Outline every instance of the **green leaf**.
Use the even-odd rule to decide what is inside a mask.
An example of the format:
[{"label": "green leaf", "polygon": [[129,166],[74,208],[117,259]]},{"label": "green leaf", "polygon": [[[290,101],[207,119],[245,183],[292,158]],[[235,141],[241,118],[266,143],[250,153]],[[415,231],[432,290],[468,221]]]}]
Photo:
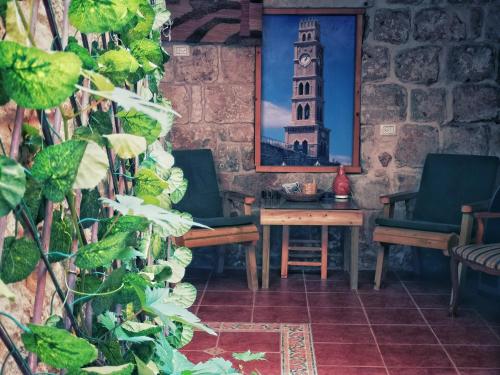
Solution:
[{"label": "green leaf", "polygon": [[49,249],[49,253],[48,257],[50,262],[57,262],[66,259],[64,256],[57,254],[51,254],[54,252],[69,254],[71,253],[72,239],[72,225],[71,221],[67,218],[61,218],[60,212],[55,212],[53,222],[51,228],[50,244]]},{"label": "green leaf", "polygon": [[84,73],[83,74],[90,79],[93,85],[99,90],[103,91],[104,92],[108,92],[106,91],[112,92],[115,88],[114,84],[107,78],[105,76],[90,70],[86,70],[82,72]]},{"label": "green leaf", "polygon": [[39,325],[29,324],[30,333],[22,333],[22,340],[27,350],[34,353],[46,364],[59,369],[75,369],[80,367],[97,359],[97,349],[91,344],[85,340],[75,336],[63,329]]},{"label": "green leaf", "polygon": [[162,28],[164,24],[168,22],[169,21],[171,17],[171,13],[170,11],[166,9],[165,4],[164,2],[156,2],[154,8],[156,14],[152,28],[156,30]]},{"label": "green leaf", "polygon": [[97,189],[93,189],[91,190],[82,190],[82,198],[80,206],[80,216],[81,224],[84,228],[88,228],[94,224],[94,221],[84,219],[96,219],[99,217],[100,209],[100,204],[98,200],[100,197],[99,193]]},{"label": "green leaf", "polygon": [[65,142],[47,147],[36,156],[32,170],[32,174],[42,185],[43,194],[48,199],[54,202],[61,202],[72,188],[77,175],[79,166],[87,146],[87,142],[76,140],[70,140]]},{"label": "green leaf", "polygon": [[161,194],[163,190],[167,187],[167,183],[159,177],[158,177],[154,171],[145,168],[141,168],[136,176],[136,183],[135,192],[138,197],[143,198],[149,196],[155,197]]},{"label": "green leaf", "polygon": [[145,138],[129,134],[111,134],[103,136],[110,142],[111,147],[120,158],[126,159],[133,158],[145,152],[147,145]]},{"label": "green leaf", "polygon": [[144,162],[145,166],[151,160],[155,170],[159,177],[163,179],[167,179],[170,175],[170,170],[174,164],[174,158],[172,154],[165,151],[163,147],[159,141],[155,141],[152,145],[149,146],[149,155],[148,159]]},{"label": "green leaf", "polygon": [[175,167],[170,170],[170,175],[167,181],[168,186],[167,191],[170,195],[170,197],[173,203],[177,203],[181,201],[187,190],[188,184],[188,180],[184,179],[182,169]]},{"label": "green leaf", "polygon": [[20,203],[25,193],[26,187],[26,179],[23,167],[15,161],[5,156],[0,156],[0,217],[6,215]]},{"label": "green leaf", "polygon": [[159,122],[140,112],[134,109],[129,110],[131,111],[122,111],[118,112],[117,116],[121,119],[123,127],[124,132],[138,136],[145,137],[147,144],[151,144],[156,141],[159,136],[161,130],[161,126]]},{"label": "green leaf", "polygon": [[194,335],[194,331],[192,327],[188,325],[184,325],[178,322],[174,322],[175,329],[171,328],[168,337],[167,335],[167,340],[174,348],[179,349],[185,346],[191,342]]},{"label": "green leaf", "polygon": [[28,151],[33,154],[35,154],[40,151],[43,147],[44,143],[42,138],[39,133],[39,129],[35,128],[35,127],[28,124],[23,124],[22,128],[23,146],[27,147]]},{"label": "green leaf", "polygon": [[72,52],[78,56],[82,63],[83,69],[94,70],[97,68],[97,64],[90,54],[88,50],[80,45],[75,37],[69,37],[67,46],[64,51]]},{"label": "green leaf", "polygon": [[26,179],[26,191],[24,196],[24,200],[29,210],[29,212],[33,219],[36,224],[43,220],[44,203],[42,200],[43,196],[42,187],[32,176],[28,175]]},{"label": "green leaf", "polygon": [[174,252],[173,257],[178,263],[184,267],[186,267],[191,263],[192,259],[192,251],[188,248],[183,246],[181,247],[177,247]]},{"label": "green leaf", "polygon": [[87,367],[79,370],[84,374],[95,375],[131,375],[135,366],[131,363],[118,366],[91,367]]},{"label": "green leaf", "polygon": [[237,360],[245,362],[266,360],[264,352],[257,352],[253,353],[249,350],[245,351],[247,352],[235,353],[232,354],[233,358],[237,359]]},{"label": "green leaf", "polygon": [[120,326],[128,335],[133,336],[146,336],[153,335],[162,331],[162,327],[152,324],[148,323],[144,323],[132,321],[126,321]]},{"label": "green leaf", "polygon": [[[99,237],[102,238],[106,232],[111,235],[118,233],[128,232],[129,233],[140,232],[144,231],[148,228],[149,224],[147,220],[144,217],[128,215],[120,216],[117,221],[115,218],[107,218],[100,221],[99,230]],[[112,222],[114,224],[111,228]]]},{"label": "green leaf", "polygon": [[100,134],[96,131],[95,131],[89,126],[82,126],[75,129],[74,130],[72,137],[73,140],[82,140],[88,142],[92,142],[97,144],[101,146],[105,146],[106,145],[104,140]]},{"label": "green leaf", "polygon": [[143,362],[140,358],[134,355],[137,367],[138,373],[138,375],[157,375],[159,372],[158,368],[154,365],[154,362],[150,362],[147,364]]},{"label": "green leaf", "polygon": [[115,84],[121,84],[125,82],[129,75],[135,73],[139,67],[139,64],[135,58],[125,49],[120,49],[118,50],[110,50],[99,56],[97,60],[99,72],[110,79]]},{"label": "green leaf", "polygon": [[27,45],[30,44],[29,38],[25,28],[22,22],[21,16],[18,11],[15,1],[7,1],[6,7],[5,26],[6,35],[4,40],[8,40],[16,42],[23,45]]},{"label": "green leaf", "polygon": [[93,142],[87,142],[87,146],[79,166],[77,175],[72,189],[93,189],[106,177],[108,169],[108,160],[107,155],[97,143]]},{"label": "green leaf", "polygon": [[148,37],[152,29],[155,17],[155,11],[147,1],[142,1],[139,6],[139,11],[132,22],[128,24],[134,26],[130,27],[126,26],[126,27],[121,34],[122,40],[128,45],[132,42],[136,40]]},{"label": "green leaf", "polygon": [[138,8],[138,2],[135,0],[73,0],[70,5],[69,12],[69,18],[72,25],[83,33],[103,33],[111,31],[119,31],[131,21],[135,14]]},{"label": "green leaf", "polygon": [[0,106],[1,106],[9,102],[10,100],[10,99],[4,88],[2,73],[0,69]]},{"label": "green leaf", "polygon": [[149,39],[139,39],[141,40],[136,40],[130,44],[131,53],[141,65],[144,72],[148,74],[158,68],[162,68],[163,60],[163,56],[161,46],[156,42]]},{"label": "green leaf", "polygon": [[143,272],[150,275],[154,275],[153,276],[155,282],[159,282],[167,280],[171,277],[173,272],[170,266],[166,264],[165,265],[165,261],[159,261],[159,264],[158,264],[147,266],[143,268]]},{"label": "green leaf", "polygon": [[6,283],[11,283],[23,280],[32,273],[36,266],[40,257],[40,254],[35,242],[27,238],[15,239],[15,237],[7,237],[4,241],[4,247],[0,267],[0,278]]},{"label": "green leaf", "polygon": [[98,242],[92,243],[80,248],[76,256],[75,264],[79,267],[85,269],[91,269],[102,266],[109,266],[115,260],[128,258],[130,254],[130,249],[127,244],[129,233],[117,233],[104,239],[103,239]]},{"label": "green leaf", "polygon": [[240,375],[240,373],[233,369],[231,362],[227,361],[222,358],[212,358],[210,360],[196,364],[191,370],[191,375]]},{"label": "green leaf", "polygon": [[113,126],[109,112],[99,111],[95,111],[90,115],[89,122],[89,127],[90,127],[99,134],[102,135],[113,134]]},{"label": "green leaf", "polygon": [[0,298],[6,298],[10,300],[11,301],[15,301],[15,294],[10,291],[10,290],[4,282],[0,279]]},{"label": "green leaf", "polygon": [[2,72],[4,89],[8,96],[22,107],[34,109],[46,109],[55,107],[62,103],[75,91],[80,75],[81,61],[75,54],[68,52],[62,52],[48,53],[36,48],[22,46],[14,42],[2,41],[0,45],[0,68]]},{"label": "green leaf", "polygon": [[194,303],[196,299],[197,291],[195,287],[189,283],[185,282],[176,284],[174,288],[170,297],[172,301],[182,307],[187,308],[191,307]]}]

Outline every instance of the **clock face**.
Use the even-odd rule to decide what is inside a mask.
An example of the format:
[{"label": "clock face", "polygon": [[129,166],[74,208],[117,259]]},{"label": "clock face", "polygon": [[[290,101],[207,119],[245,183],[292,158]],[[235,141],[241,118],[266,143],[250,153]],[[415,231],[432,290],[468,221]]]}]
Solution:
[{"label": "clock face", "polygon": [[309,54],[305,53],[300,56],[299,61],[300,65],[305,66],[309,65],[311,61],[311,58]]}]

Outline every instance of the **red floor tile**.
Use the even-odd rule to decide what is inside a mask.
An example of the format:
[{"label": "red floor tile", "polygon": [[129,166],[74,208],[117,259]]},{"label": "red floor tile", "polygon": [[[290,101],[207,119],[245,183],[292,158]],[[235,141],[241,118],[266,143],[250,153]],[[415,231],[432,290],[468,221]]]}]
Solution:
[{"label": "red floor tile", "polygon": [[500,375],[500,368],[498,369],[479,369],[463,368],[459,368],[459,371],[461,375]]},{"label": "red floor tile", "polygon": [[249,350],[253,352],[280,352],[280,333],[276,332],[221,332],[219,340],[218,347],[231,352],[243,352]]},{"label": "red floor tile", "polygon": [[484,325],[484,323],[480,316],[474,310],[466,309],[461,309],[456,317],[450,317],[448,309],[421,309],[422,312],[427,321],[432,325]]},{"label": "red floor tile", "polygon": [[318,366],[326,365],[335,366],[384,366],[376,345],[372,344],[339,344],[321,343],[315,345],[315,355]]},{"label": "red floor tile", "polygon": [[387,367],[444,367],[442,368],[452,367],[451,363],[443,349],[438,345],[395,345],[381,344],[379,347]]},{"label": "red floor tile", "polygon": [[209,291],[248,291],[248,288],[247,284],[246,279],[240,279],[218,278],[208,280],[207,289]]},{"label": "red floor tile", "polygon": [[421,308],[448,308],[450,301],[450,294],[413,294],[413,297],[417,305]]},{"label": "red floor tile", "polygon": [[500,346],[473,346],[445,345],[445,346],[453,360],[458,367],[483,368],[500,368]]},{"label": "red floor tile", "polygon": [[311,321],[313,323],[345,324],[367,324],[367,321],[363,312],[362,308],[314,308],[310,307]]},{"label": "red floor tile", "polygon": [[451,326],[441,325],[442,326],[437,325],[432,328],[440,340],[444,344],[478,345],[500,345],[500,339],[486,326],[469,326],[455,325]]},{"label": "red floor tile", "polygon": [[456,375],[458,374],[455,369],[451,368],[388,368],[389,374],[392,375]]},{"label": "red floor tile", "polygon": [[361,307],[359,300],[355,293],[310,293],[309,291],[308,296],[309,307]]},{"label": "red floor tile", "polygon": [[425,322],[417,309],[396,308],[388,309],[370,308],[365,310],[366,311],[371,324],[400,324],[421,325],[425,324]]},{"label": "red floor tile", "polygon": [[406,293],[406,291],[400,282],[396,281],[397,282],[390,282],[386,283],[382,286],[380,290],[376,290],[372,287],[374,286],[373,280],[368,281],[370,282],[362,283],[360,282],[358,286],[358,293],[363,294],[385,294],[402,293]]},{"label": "red floor tile", "polygon": [[202,351],[186,351],[182,350],[183,354],[187,357],[188,360],[194,363],[204,362],[212,358],[212,355],[209,354]]},{"label": "red floor tile", "polygon": [[411,294],[417,293],[420,294],[420,293],[441,294],[449,294],[451,289],[449,282],[431,282],[419,280],[417,281],[404,281],[404,284]]},{"label": "red floor tile", "polygon": [[369,325],[346,325],[324,324],[311,324],[313,339],[313,343],[339,343],[362,344],[370,344],[375,343]]},{"label": "red floor tile", "polygon": [[309,318],[307,312],[307,307],[254,307],[254,313],[253,318],[254,322],[269,323],[305,323],[309,322]]},{"label": "red floor tile", "polygon": [[427,326],[407,325],[373,325],[372,328],[379,344],[436,344],[438,343],[431,330]]},{"label": "red floor tile", "polygon": [[318,369],[318,375],[387,375],[386,371],[384,367],[348,367],[326,366],[318,366],[317,371]]},{"label": "red floor tile", "polygon": [[414,303],[406,293],[405,294],[401,293],[402,294],[361,294],[359,295],[363,304],[365,308],[385,308],[402,307],[411,308],[415,307]]},{"label": "red floor tile", "polygon": [[258,291],[255,296],[255,306],[290,306],[305,307],[307,306],[306,293],[302,292],[274,292]]},{"label": "red floor tile", "polygon": [[308,292],[345,292],[350,291],[350,283],[346,280],[325,280],[321,281],[315,280],[306,280],[305,284]]},{"label": "red floor tile", "polygon": [[253,303],[253,292],[244,292],[222,291],[206,291],[202,298],[201,305],[221,305],[225,306],[238,305],[251,306]]},{"label": "red floor tile", "polygon": [[251,307],[243,306],[200,306],[197,314],[200,319],[204,322],[250,322],[251,320],[252,311]]},{"label": "red floor tile", "polygon": [[303,279],[293,278],[282,279],[280,278],[274,278],[276,279],[271,279],[269,285],[269,289],[262,289],[262,291],[274,291],[295,292],[305,292],[305,285]]},{"label": "red floor tile", "polygon": [[[349,280],[349,273],[345,272],[346,271],[334,270],[328,270],[327,281],[344,280]],[[304,273],[304,276],[305,280],[320,281],[321,281],[321,277],[320,272],[311,273],[313,272],[309,273]]]},{"label": "red floor tile", "polygon": [[481,317],[489,323],[493,325],[500,325],[500,307],[499,309],[491,310],[486,310],[486,308],[481,308],[477,310],[480,312]]},{"label": "red floor tile", "polygon": [[189,344],[182,348],[184,350],[203,350],[215,347],[217,343],[218,336],[214,336],[197,330],[194,334],[193,340]]}]

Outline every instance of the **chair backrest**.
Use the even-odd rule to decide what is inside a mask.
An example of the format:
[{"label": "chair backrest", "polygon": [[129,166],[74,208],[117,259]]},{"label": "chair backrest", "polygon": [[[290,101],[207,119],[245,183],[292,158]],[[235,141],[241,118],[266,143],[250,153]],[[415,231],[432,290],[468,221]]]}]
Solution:
[{"label": "chair backrest", "polygon": [[495,184],[499,162],[499,158],[492,156],[460,155],[440,154],[429,154],[425,162],[420,187],[415,204],[414,219],[420,220],[459,225],[461,221],[461,208],[463,204],[490,199],[492,195]]},{"label": "chair backrest", "polygon": [[[485,233],[483,239],[484,243],[500,243],[500,219],[488,219],[486,223]],[[489,212],[496,212],[500,213],[500,185],[496,191],[490,203]]]},{"label": "chair backrest", "polygon": [[223,216],[222,202],[219,190],[212,152],[208,149],[198,149],[194,150],[177,150],[172,152],[175,159],[175,165],[183,170],[184,176],[188,181],[188,187],[184,198],[173,208],[190,213],[193,217],[200,218],[219,217]]}]

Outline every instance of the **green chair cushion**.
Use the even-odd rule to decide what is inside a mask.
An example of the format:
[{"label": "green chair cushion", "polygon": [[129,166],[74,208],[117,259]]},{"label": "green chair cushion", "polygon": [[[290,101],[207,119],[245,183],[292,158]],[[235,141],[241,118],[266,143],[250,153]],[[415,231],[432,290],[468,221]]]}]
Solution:
[{"label": "green chair cushion", "polygon": [[194,221],[208,226],[212,228],[235,226],[250,224],[255,223],[256,219],[254,216],[250,215],[242,215],[244,216],[226,217],[200,218],[194,218]]},{"label": "green chair cushion", "polygon": [[434,232],[447,233],[460,233],[460,225],[449,224],[443,223],[439,223],[427,221],[411,220],[406,220],[383,218],[377,218],[375,222],[377,225],[400,228],[417,230]]},{"label": "green chair cushion", "polygon": [[494,189],[499,161],[498,157],[490,156],[464,155],[436,154],[429,154],[426,159],[419,190],[416,200],[413,218],[416,220],[459,225],[461,221],[461,205],[468,203],[490,199]]},{"label": "green chair cushion", "polygon": [[175,165],[183,170],[184,176],[188,181],[188,187],[185,195],[181,201],[174,206],[175,209],[189,213],[194,217],[200,218],[217,217],[223,217],[222,201],[220,196],[214,162],[211,150],[207,149],[199,149],[197,150],[176,150],[172,152],[175,159]]},{"label": "green chair cushion", "polygon": [[481,265],[496,271],[500,271],[500,243],[494,243],[492,244],[483,244],[479,245],[477,244],[460,246],[456,247],[451,250],[452,254],[461,259]]}]

